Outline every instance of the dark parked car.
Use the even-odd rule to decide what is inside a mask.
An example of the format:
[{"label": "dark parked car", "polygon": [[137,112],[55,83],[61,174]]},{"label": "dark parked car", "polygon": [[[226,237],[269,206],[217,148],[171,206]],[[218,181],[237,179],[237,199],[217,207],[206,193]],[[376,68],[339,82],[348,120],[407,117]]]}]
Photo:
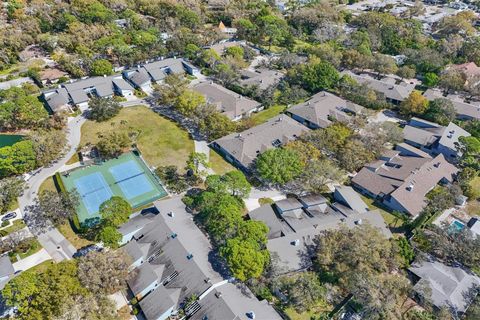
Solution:
[{"label": "dark parked car", "polygon": [[4,221],[10,220],[17,217],[17,213],[15,212],[11,212],[7,214],[2,217],[1,220]]},{"label": "dark parked car", "polygon": [[95,251],[99,252],[103,250],[103,248],[97,245],[93,244],[94,245],[89,245],[79,249],[73,254],[73,258],[77,258],[85,256],[90,252]]}]

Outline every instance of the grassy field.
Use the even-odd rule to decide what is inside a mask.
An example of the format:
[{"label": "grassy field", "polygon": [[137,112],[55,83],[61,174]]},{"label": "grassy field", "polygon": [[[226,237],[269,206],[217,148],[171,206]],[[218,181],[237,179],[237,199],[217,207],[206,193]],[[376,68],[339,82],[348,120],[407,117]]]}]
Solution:
[{"label": "grassy field", "polygon": [[269,108],[254,114],[252,114],[251,119],[256,126],[265,122],[271,118],[281,113],[287,108],[283,105],[275,105],[270,107]]},{"label": "grassy field", "polygon": [[184,167],[189,154],[194,151],[194,146],[193,141],[186,132],[175,123],[162,117],[146,107],[140,106],[136,107],[123,108],[119,115],[108,121],[102,122],[87,121],[82,127],[81,145],[94,144],[99,141],[98,134],[103,134],[117,130],[129,133],[138,132],[137,144],[138,148],[149,165],[155,167],[176,164],[180,169]]},{"label": "grassy field", "polygon": [[22,229],[26,227],[26,224],[20,219],[18,219],[13,221],[13,224],[8,227],[7,226],[4,230],[3,228],[2,231],[4,234],[5,235],[15,232]]},{"label": "grassy field", "polygon": [[300,313],[299,313],[293,308],[286,308],[284,311],[287,316],[292,320],[310,320],[312,319],[320,313],[331,310],[331,307],[322,302],[320,302],[317,307],[314,307],[310,310]]},{"label": "grassy field", "polygon": [[57,191],[53,178],[53,176],[50,176],[40,185],[38,193],[42,193],[41,192],[46,190],[51,191]]},{"label": "grassy field", "polygon": [[376,206],[373,199],[361,195],[362,200],[367,204],[370,210],[377,210],[380,212],[386,223],[389,227],[393,227],[398,228],[403,226],[404,222],[403,220],[397,218],[397,217],[390,213],[380,207]]},{"label": "grassy field", "polygon": [[77,249],[79,249],[83,247],[95,243],[93,242],[83,238],[79,237],[79,235],[75,233],[71,226],[69,222],[66,222],[58,227],[58,230],[64,235],[67,240],[71,242],[73,246]]},{"label": "grassy field", "polygon": [[210,159],[209,157],[211,167],[214,172],[221,175],[227,172],[234,170],[236,170],[236,168],[234,167],[216,152],[214,150],[210,150]]}]

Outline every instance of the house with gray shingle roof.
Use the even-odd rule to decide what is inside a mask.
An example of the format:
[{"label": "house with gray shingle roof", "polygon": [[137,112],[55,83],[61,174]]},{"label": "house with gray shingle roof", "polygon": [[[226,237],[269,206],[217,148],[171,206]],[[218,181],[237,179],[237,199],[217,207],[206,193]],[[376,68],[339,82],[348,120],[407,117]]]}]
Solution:
[{"label": "house with gray shingle roof", "polygon": [[294,119],[312,129],[325,128],[332,124],[335,121],[346,122],[350,120],[352,115],[362,113],[363,107],[332,94],[325,91],[321,91],[313,96],[307,101],[290,107],[285,113],[289,115]]},{"label": "house with gray shingle roof", "polygon": [[244,87],[256,86],[261,90],[265,90],[271,86],[276,86],[285,75],[277,70],[261,68],[254,71],[245,70],[241,72],[241,76],[240,85]]},{"label": "house with gray shingle roof", "polygon": [[437,99],[445,99],[452,102],[454,108],[457,114],[457,118],[463,120],[480,119],[480,107],[479,103],[475,104],[471,102],[466,102],[464,98],[460,97],[459,95],[451,94],[444,96],[442,91],[438,89],[429,89],[424,92],[423,96],[430,101]]},{"label": "house with gray shingle roof", "polygon": [[446,161],[445,157],[441,154],[432,159],[430,156],[424,157],[418,156],[422,153],[412,154],[413,152],[406,149],[408,153],[404,153],[401,147],[395,154],[384,155],[378,160],[364,166],[352,179],[352,185],[359,191],[364,194],[376,199],[392,210],[403,212],[415,217],[423,210],[427,203],[425,195],[439,183],[445,184],[452,182],[458,170],[455,166]]},{"label": "house with gray shingle roof", "polygon": [[477,294],[480,287],[480,278],[470,271],[458,266],[448,266],[428,255],[426,261],[415,261],[408,270],[414,277],[414,290],[418,296],[425,298],[432,302],[435,307],[440,308],[445,307],[449,310],[457,317],[465,312]]},{"label": "house with gray shingle roof", "polygon": [[240,133],[233,133],[212,142],[210,146],[216,150],[235,166],[247,173],[257,156],[270,149],[281,146],[299,137],[310,130],[286,115],[280,115],[271,119],[264,123],[246,130]]},{"label": "house with gray shingle roof", "polygon": [[383,94],[388,101],[396,105],[400,104],[404,100],[412,93],[415,87],[415,84],[406,82],[402,80],[397,79],[393,77],[385,76],[380,79],[376,79],[368,74],[356,74],[350,71],[344,71],[343,74],[351,77],[359,83],[364,84],[371,89],[375,91]]},{"label": "house with gray shingle roof", "polygon": [[459,138],[462,137],[467,137],[471,134],[452,122],[445,127],[438,124],[414,117],[410,121],[408,125],[406,125],[403,131],[405,142],[430,154],[433,155],[443,154],[448,160],[453,161],[460,157],[461,155],[458,150]]},{"label": "house with gray shingle roof", "polygon": [[315,238],[324,231],[337,229],[343,226],[352,228],[366,222],[379,229],[387,238],[391,238],[391,233],[387,227],[379,211],[368,211],[360,212],[336,204],[329,205],[324,197],[320,195],[310,195],[297,198],[290,198],[278,201],[271,205],[265,205],[248,213],[250,219],[264,222],[269,228],[267,247],[271,254],[274,265],[279,268],[278,272],[285,273],[304,270],[312,266],[312,260],[315,244]]},{"label": "house with gray shingle roof", "polygon": [[123,72],[124,77],[136,88],[148,93],[152,91],[151,85],[153,82],[157,83],[163,81],[168,74],[182,74],[187,73],[193,75],[195,75],[199,73],[198,69],[181,58],[168,58],[142,65],[132,70],[128,70]]},{"label": "house with gray shingle roof", "polygon": [[[235,279],[225,280],[210,267],[204,266],[204,261],[208,261],[208,257],[199,257],[200,251],[192,250],[191,242],[202,242],[202,250],[210,246],[207,238],[197,229],[198,233],[186,232],[181,228],[174,231],[165,219],[175,219],[167,214],[174,204],[176,212],[186,209],[182,203],[180,208],[175,205],[176,199],[155,202],[156,214],[136,215],[118,229],[124,237],[130,237],[127,244],[121,248],[132,258],[131,276],[127,282],[129,288],[133,295],[138,299],[143,318],[147,320],[163,320],[175,314],[183,308],[187,317],[193,319],[249,320],[249,311],[257,314],[259,318],[277,320],[281,319],[274,309],[264,301],[259,301],[253,294],[245,295],[231,282]],[[184,307],[185,301],[190,301],[189,307]]]},{"label": "house with gray shingle roof", "polygon": [[116,94],[126,97],[133,96],[134,88],[125,81],[121,75],[111,75],[113,76],[94,77],[78,80],[63,84],[58,89],[44,91],[42,95],[46,102],[48,107],[54,112],[66,108],[66,105],[75,105],[82,109],[87,108],[91,96],[97,96],[103,98],[111,98]]},{"label": "house with gray shingle roof", "polygon": [[237,121],[250,116],[254,112],[261,110],[261,103],[241,95],[218,84],[211,82],[204,82],[198,84],[193,87],[193,90],[203,95],[208,103],[214,105],[218,111],[226,116],[233,121]]}]

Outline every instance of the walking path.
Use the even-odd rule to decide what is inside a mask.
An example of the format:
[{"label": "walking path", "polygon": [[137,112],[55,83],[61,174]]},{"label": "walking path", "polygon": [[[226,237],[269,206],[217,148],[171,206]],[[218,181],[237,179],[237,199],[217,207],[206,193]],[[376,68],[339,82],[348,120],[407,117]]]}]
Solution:
[{"label": "walking path", "polygon": [[32,255],[29,256],[14,263],[13,264],[13,265],[15,272],[24,271],[25,271],[45,261],[51,260],[51,257],[45,249],[41,249],[41,250]]},{"label": "walking path", "polygon": [[[68,119],[67,128],[67,141],[69,149],[63,156],[48,167],[39,168],[26,182],[26,188],[22,196],[18,198],[19,206],[24,216],[24,210],[30,206],[34,205],[37,192],[44,180],[53,175],[62,168],[75,153],[80,142],[81,134],[81,126],[86,120],[82,114],[76,117]],[[70,259],[76,251],[75,247],[55,228],[52,227],[45,231],[30,230],[38,236],[38,240],[52,258],[57,262],[66,259]]]},{"label": "walking path", "polygon": [[[196,153],[202,153],[206,155],[206,159],[208,163],[209,162],[210,156],[209,157],[210,151],[210,147],[209,149],[207,141],[202,140],[200,141],[194,140],[194,149]],[[210,168],[205,168],[202,164],[199,168],[200,171],[207,171],[208,176],[209,175],[214,174],[216,173]]]}]

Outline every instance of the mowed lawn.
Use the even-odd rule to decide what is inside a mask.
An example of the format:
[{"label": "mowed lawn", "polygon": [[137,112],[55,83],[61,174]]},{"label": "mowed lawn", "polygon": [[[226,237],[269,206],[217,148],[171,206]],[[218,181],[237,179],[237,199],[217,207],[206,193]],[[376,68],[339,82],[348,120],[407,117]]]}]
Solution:
[{"label": "mowed lawn", "polygon": [[180,169],[184,168],[187,159],[190,153],[194,152],[194,144],[188,133],[175,123],[159,115],[148,108],[143,106],[123,108],[118,115],[110,120],[103,122],[87,121],[82,127],[81,145],[94,144],[99,140],[98,135],[114,131],[122,131],[127,133],[138,132],[137,145],[138,148],[149,165],[155,167],[169,165],[175,165]]},{"label": "mowed lawn", "polygon": [[251,119],[255,125],[258,125],[263,123],[279,114],[283,112],[286,108],[284,105],[274,105],[266,109],[261,111],[257,113],[255,113],[251,115]]}]

